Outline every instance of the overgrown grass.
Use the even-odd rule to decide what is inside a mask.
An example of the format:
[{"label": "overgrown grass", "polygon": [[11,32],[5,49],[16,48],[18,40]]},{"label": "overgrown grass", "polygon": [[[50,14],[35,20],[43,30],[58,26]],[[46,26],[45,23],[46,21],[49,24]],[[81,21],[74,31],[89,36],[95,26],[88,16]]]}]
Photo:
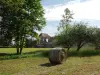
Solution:
[{"label": "overgrown grass", "polygon": [[69,58],[70,57],[74,56],[78,57],[82,57],[93,56],[100,55],[100,50],[96,50],[92,49],[88,50],[86,49],[82,49],[84,50],[80,50],[78,53],[76,50],[70,50],[68,53]]}]

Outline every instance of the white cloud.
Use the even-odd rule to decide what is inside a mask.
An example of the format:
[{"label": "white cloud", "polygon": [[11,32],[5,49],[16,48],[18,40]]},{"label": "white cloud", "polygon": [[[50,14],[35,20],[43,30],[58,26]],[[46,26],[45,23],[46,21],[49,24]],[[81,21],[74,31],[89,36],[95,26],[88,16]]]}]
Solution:
[{"label": "white cloud", "polygon": [[42,31],[42,33],[46,33],[50,35],[50,36],[54,36],[57,32],[57,27],[55,26],[46,26]]},{"label": "white cloud", "polygon": [[77,19],[91,19],[100,20],[100,0],[91,0],[84,2],[80,3],[80,0],[77,0],[73,1],[69,3],[67,3],[63,5],[59,4],[61,5],[58,5],[50,7],[44,7],[45,9],[45,15],[46,19],[52,21],[56,20],[60,20],[62,17],[63,12],[64,14],[64,9],[67,8],[69,8],[72,12],[73,10],[74,16],[74,18]]}]

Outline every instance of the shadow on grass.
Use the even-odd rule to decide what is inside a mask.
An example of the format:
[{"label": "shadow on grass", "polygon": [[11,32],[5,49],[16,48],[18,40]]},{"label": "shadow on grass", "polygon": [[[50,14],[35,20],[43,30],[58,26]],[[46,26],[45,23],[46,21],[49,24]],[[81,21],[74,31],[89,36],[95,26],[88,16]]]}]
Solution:
[{"label": "shadow on grass", "polygon": [[[21,55],[17,55],[13,53],[14,54],[0,53],[0,60],[4,60],[15,59],[23,58],[34,57],[40,57],[40,58],[44,57],[48,58],[48,55],[50,50],[36,50],[38,51],[30,52],[22,53]],[[88,57],[93,56],[100,55],[100,50],[96,51],[97,50],[82,50],[81,52],[81,50],[78,52],[77,52],[74,50],[70,50],[68,53],[68,57]],[[50,65],[48,64],[43,64],[46,65]]]},{"label": "shadow on grass", "polygon": [[5,56],[9,54],[6,53],[0,53],[0,56]]},{"label": "shadow on grass", "polygon": [[40,58],[44,57],[48,57],[49,49],[48,51],[44,50],[36,50],[38,51],[31,52],[23,53],[20,55],[19,55],[12,53],[14,54],[1,53],[0,54],[0,60],[4,60],[13,59],[25,58],[32,57],[42,57]]},{"label": "shadow on grass", "polygon": [[72,52],[72,50],[68,52],[68,56],[71,57],[88,57],[93,56],[100,55],[100,50],[96,51],[97,50],[82,50],[81,52],[81,50],[78,52],[74,50]]},{"label": "shadow on grass", "polygon": [[60,64],[56,64],[46,63],[44,64],[40,64],[40,66],[45,67],[50,67],[55,66]]}]

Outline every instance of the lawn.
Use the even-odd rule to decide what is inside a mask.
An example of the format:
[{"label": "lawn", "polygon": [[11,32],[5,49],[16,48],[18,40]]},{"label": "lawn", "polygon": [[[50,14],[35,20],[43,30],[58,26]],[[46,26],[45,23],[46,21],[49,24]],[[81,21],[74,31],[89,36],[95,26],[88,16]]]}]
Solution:
[{"label": "lawn", "polygon": [[[16,48],[0,48],[0,53],[16,53]],[[28,52],[32,52],[30,51],[34,52],[32,51],[43,50],[49,50],[49,48],[24,48],[23,51],[23,53]]]},{"label": "lawn", "polygon": [[[13,48],[1,48],[0,51],[0,53],[9,53],[11,54],[0,56],[1,57],[0,62],[0,75],[100,75],[100,51],[95,51],[90,49],[92,48],[87,48],[84,52],[82,49],[79,53],[76,53],[73,49],[69,52],[69,56],[66,61],[62,64],[58,65],[52,65],[49,63],[48,56],[48,51],[51,49],[47,48],[26,48],[23,50],[23,54],[18,56],[11,53],[16,53],[14,52],[17,51]],[[14,56],[18,58],[13,58]],[[88,49],[88,52],[87,50]],[[28,57],[25,57],[26,56]]]}]

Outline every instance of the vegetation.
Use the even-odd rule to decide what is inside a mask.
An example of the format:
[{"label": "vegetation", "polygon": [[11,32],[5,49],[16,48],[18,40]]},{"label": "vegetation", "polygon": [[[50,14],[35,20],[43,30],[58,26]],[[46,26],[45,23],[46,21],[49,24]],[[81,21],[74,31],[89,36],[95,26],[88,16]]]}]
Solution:
[{"label": "vegetation", "polygon": [[8,40],[10,44],[13,38],[14,39],[17,50],[17,54],[21,54],[26,41],[26,38],[29,34],[32,37],[38,37],[38,33],[37,35],[36,30],[41,30],[45,25],[44,11],[42,6],[41,4],[41,0],[0,0],[0,16],[2,19],[0,22],[0,38],[4,38],[3,41],[7,41]]},{"label": "vegetation", "polygon": [[[65,12],[63,16],[62,17],[62,21],[61,19],[60,24],[58,27],[58,35],[57,33],[56,38],[53,43],[59,46],[65,47],[65,48],[68,52],[68,57],[66,62],[60,65],[55,65],[51,64],[54,61],[64,57],[65,56],[66,57],[65,53],[63,52],[61,52],[60,56],[59,55],[59,51],[57,49],[58,55],[53,50],[54,54],[53,61],[50,63],[48,57],[51,48],[24,48],[25,46],[29,47],[33,47],[33,44],[35,44],[40,40],[36,31],[40,31],[45,25],[44,11],[42,6],[41,4],[41,0],[0,0],[0,46],[7,47],[5,46],[9,47],[11,44],[13,39],[16,49],[14,48],[0,48],[0,75],[46,75],[99,75],[100,73],[100,34],[100,28],[87,26],[89,25],[88,24],[84,22],[74,22],[73,24],[73,14],[67,7],[64,12]],[[55,56],[59,56],[59,57],[58,59],[54,58]],[[33,40],[34,37],[38,39],[37,40]],[[94,46],[92,48],[89,44],[93,45]],[[31,39],[28,38],[30,35]],[[85,47],[86,44],[88,48]],[[62,60],[58,62],[61,63]],[[96,48],[94,48],[95,45]],[[82,49],[81,50],[81,51],[78,50]],[[99,50],[94,50],[97,49]],[[17,55],[16,53],[17,50]],[[22,51],[23,49],[23,53]]]},{"label": "vegetation", "polygon": [[58,28],[59,31],[65,28],[69,25],[70,25],[70,24],[72,21],[73,17],[73,13],[67,8],[63,11],[65,12],[63,16],[62,17],[62,21],[61,19],[60,26]]},{"label": "vegetation", "polygon": [[[90,32],[87,27],[86,23],[81,22],[79,23],[75,23],[72,28],[69,34],[70,34],[74,41],[73,44],[74,45],[78,46],[77,47],[77,51],[79,51],[81,47],[82,47],[86,44],[89,43],[89,42],[91,35],[89,34]],[[74,37],[74,38],[73,39],[73,37]]]},{"label": "vegetation", "polygon": [[[46,75],[59,75],[63,74],[67,75],[66,74],[70,75],[74,74],[75,75],[87,75],[94,74],[99,75],[100,73],[100,63],[99,58],[100,58],[99,54],[100,56],[100,51],[95,51],[94,48],[90,47],[86,48],[85,46],[85,48],[83,47],[80,52],[75,52],[76,48],[71,48],[68,54],[69,58],[67,58],[66,62],[60,65],[54,65],[50,64],[49,59],[48,61],[48,57],[47,53],[49,52],[44,52],[49,50],[51,49],[37,48],[24,48],[23,51],[22,55],[16,55],[14,54],[10,56],[10,58],[9,55],[4,55],[2,56],[4,57],[0,56],[0,75],[12,75],[10,74],[19,75],[27,75],[27,74],[31,75],[35,74],[33,75],[40,75],[40,74],[44,75],[48,74]],[[9,54],[17,52],[15,48],[0,48],[0,53],[9,53]],[[7,58],[8,56],[9,58],[7,59],[3,59],[6,58]],[[19,58],[14,58],[14,57],[18,57]]]},{"label": "vegetation", "polygon": [[100,47],[100,28],[94,28],[93,31],[90,31],[94,33],[93,34],[91,37],[91,43],[94,44],[95,47],[98,48]]},{"label": "vegetation", "polygon": [[16,49],[14,48],[0,48],[0,60],[4,60],[15,59],[25,58],[36,57],[47,57],[50,49],[48,48],[25,48],[23,49],[23,53],[21,55],[17,55],[16,53]]},{"label": "vegetation", "polygon": [[61,24],[58,28],[59,30],[57,31],[59,31],[57,35],[56,36],[56,42],[55,40],[56,45],[62,46],[68,48],[68,50],[72,47],[74,46],[77,47],[76,51],[78,51],[85,45],[89,43],[91,43],[95,45],[96,47],[100,47],[100,35],[99,37],[100,32],[100,28],[92,27],[88,26],[88,23],[85,23],[81,21],[80,22],[76,22],[72,23],[72,18],[73,20],[72,15],[74,15],[70,13],[72,12],[67,8],[66,10],[65,8],[65,14],[63,15],[63,19],[61,20]]},{"label": "vegetation", "polygon": [[71,27],[69,26],[67,26],[67,30],[65,29],[59,33],[56,37],[56,42],[55,40],[56,45],[60,45],[64,47],[68,48],[68,51],[73,45],[74,41],[72,35],[70,35],[71,29]]}]

